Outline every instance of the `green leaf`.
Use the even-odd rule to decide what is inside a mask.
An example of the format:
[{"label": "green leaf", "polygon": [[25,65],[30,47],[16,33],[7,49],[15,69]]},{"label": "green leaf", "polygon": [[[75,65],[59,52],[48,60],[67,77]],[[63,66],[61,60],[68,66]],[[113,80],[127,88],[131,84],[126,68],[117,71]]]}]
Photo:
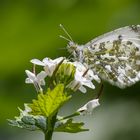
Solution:
[{"label": "green leaf", "polygon": [[80,122],[76,123],[78,122],[74,122],[72,121],[74,120],[70,119],[65,122],[60,122],[56,123],[55,130],[55,132],[61,132],[76,133],[86,131],[90,130],[88,129],[86,129],[82,128],[84,124],[83,122],[78,123]]},{"label": "green leaf", "polygon": [[21,118],[22,122],[24,122],[26,124],[31,125],[35,125],[35,119],[31,116],[24,116]]},{"label": "green leaf", "polygon": [[39,130],[46,131],[46,118],[45,118],[42,116],[35,116],[37,117],[29,116],[23,116],[22,118],[18,117],[17,116],[15,120],[8,120],[9,125],[25,129],[32,131]]},{"label": "green leaf", "polygon": [[43,130],[44,130],[48,129],[46,128],[47,126],[46,125],[46,121],[47,119],[42,116],[38,116],[40,117],[35,118],[35,125],[39,128]]},{"label": "green leaf", "polygon": [[29,114],[30,111],[31,113],[31,109],[28,104],[24,104],[25,108],[25,110],[23,110],[19,108],[20,114],[18,117],[15,117],[15,120],[8,120],[9,125],[25,129],[33,131],[38,130],[46,131],[47,128],[46,123],[47,118],[46,118],[43,116],[34,116]]},{"label": "green leaf", "polygon": [[17,120],[12,120],[8,119],[8,124],[12,126],[19,127],[21,128]]},{"label": "green leaf", "polygon": [[41,93],[38,95],[38,99],[37,100],[33,100],[33,103],[29,105],[32,110],[31,113],[33,115],[41,115],[47,117],[51,117],[55,115],[55,114],[62,105],[71,98],[71,96],[67,96],[65,92],[64,94],[64,86],[63,84],[59,84],[52,90],[49,89],[46,94]]}]

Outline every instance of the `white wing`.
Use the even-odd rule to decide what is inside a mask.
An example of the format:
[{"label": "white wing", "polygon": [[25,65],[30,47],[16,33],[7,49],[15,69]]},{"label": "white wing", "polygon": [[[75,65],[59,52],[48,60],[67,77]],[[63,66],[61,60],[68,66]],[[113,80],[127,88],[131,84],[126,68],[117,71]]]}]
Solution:
[{"label": "white wing", "polygon": [[83,59],[84,63],[88,64],[90,68],[102,78],[108,81],[112,84],[117,86],[121,88],[124,88],[133,84],[140,80],[140,25],[133,25],[131,26],[127,26],[113,31],[105,34],[94,39],[85,45],[84,44],[83,51]]},{"label": "white wing", "polygon": [[116,40],[119,38],[121,39],[121,38],[125,40],[125,39],[128,40],[132,40],[136,42],[139,42],[138,44],[140,45],[139,43],[140,43],[140,40],[136,40],[139,39],[140,39],[140,25],[130,25],[132,26],[128,26],[121,28],[115,30],[104,34],[98,37],[97,37],[86,44],[85,46],[88,46],[92,44],[99,44],[99,43],[111,41]]}]

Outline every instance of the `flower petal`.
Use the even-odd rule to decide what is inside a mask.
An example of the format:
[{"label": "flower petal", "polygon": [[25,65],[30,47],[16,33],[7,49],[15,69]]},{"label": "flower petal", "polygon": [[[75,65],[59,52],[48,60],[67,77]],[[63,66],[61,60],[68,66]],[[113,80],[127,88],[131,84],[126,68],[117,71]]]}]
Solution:
[{"label": "flower petal", "polygon": [[79,89],[82,93],[86,93],[86,91],[87,91],[85,87],[81,86]]},{"label": "flower petal", "polygon": [[58,64],[63,60],[64,60],[64,57],[60,57],[55,59],[52,61]]},{"label": "flower petal", "polygon": [[81,115],[91,114],[96,107],[100,105],[99,103],[99,99],[94,99],[90,101],[83,106],[77,110],[77,111],[81,113]]},{"label": "flower petal", "polygon": [[84,81],[83,80],[82,85],[84,85],[90,88],[95,89],[95,87],[91,81],[87,80],[88,81]]},{"label": "flower petal", "polygon": [[42,61],[45,65],[46,67],[46,65],[49,66],[53,65],[54,64],[52,59],[51,59],[47,57],[42,60]]},{"label": "flower petal", "polygon": [[86,106],[87,106],[87,110],[90,112],[95,108],[100,105],[99,103],[99,99],[96,99],[89,101]]},{"label": "flower petal", "polygon": [[47,75],[48,74],[44,71],[42,71],[38,74],[37,75],[37,79],[39,80],[43,80]]},{"label": "flower petal", "polygon": [[53,66],[48,67],[50,66],[45,66],[44,69],[47,75],[52,76],[53,73],[56,67],[54,66],[56,65],[51,65]]},{"label": "flower petal", "polygon": [[30,72],[29,70],[25,70],[26,73],[30,80],[31,79],[33,81],[35,81],[36,77],[34,73]]},{"label": "flower petal", "polygon": [[25,79],[25,83],[29,84],[27,83],[33,83],[33,81],[31,79],[27,78]]},{"label": "flower petal", "polygon": [[32,59],[30,62],[37,65],[44,66],[46,65],[41,61],[37,59]]},{"label": "flower petal", "polygon": [[40,85],[45,85],[45,80],[44,79],[40,81]]}]

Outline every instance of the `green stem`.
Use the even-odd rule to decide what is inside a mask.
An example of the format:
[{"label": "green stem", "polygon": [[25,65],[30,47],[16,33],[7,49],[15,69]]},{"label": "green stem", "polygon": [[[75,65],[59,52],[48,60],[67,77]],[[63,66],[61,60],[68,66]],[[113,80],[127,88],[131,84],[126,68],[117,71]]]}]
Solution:
[{"label": "green stem", "polygon": [[45,140],[52,140],[52,136],[54,131],[54,127],[56,122],[57,112],[53,117],[49,118],[47,118],[47,124],[46,122],[47,128],[46,132],[44,132],[45,136]]},{"label": "green stem", "polygon": [[53,131],[47,131],[47,133],[45,133],[45,140],[52,140],[52,137]]},{"label": "green stem", "polygon": [[56,121],[60,121],[63,120],[77,116],[81,115],[80,114],[79,112],[76,112],[72,114],[62,118]]}]

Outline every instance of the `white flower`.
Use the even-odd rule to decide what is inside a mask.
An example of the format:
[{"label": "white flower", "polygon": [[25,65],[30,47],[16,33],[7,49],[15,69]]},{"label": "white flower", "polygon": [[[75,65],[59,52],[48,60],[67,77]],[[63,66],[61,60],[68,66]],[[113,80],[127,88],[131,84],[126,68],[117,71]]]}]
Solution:
[{"label": "white flower", "polygon": [[77,110],[79,112],[80,112],[81,115],[92,114],[93,110],[100,105],[99,103],[99,99],[94,99],[92,100],[87,103],[82,107]]},{"label": "white flower", "polygon": [[86,93],[86,88],[83,86],[86,86],[90,88],[95,89],[95,87],[91,81],[86,79],[86,78],[81,75],[81,73],[77,72],[75,74],[75,78],[71,83],[70,81],[70,85],[69,83],[67,87],[70,88],[75,91],[79,89],[81,92]]},{"label": "white flower", "polygon": [[37,91],[38,91],[42,90],[41,85],[45,85],[45,80],[43,79],[47,76],[46,72],[42,71],[40,73],[36,75],[28,70],[25,70],[26,74],[27,74],[28,78],[26,78],[25,83],[30,83],[34,84],[35,87]]},{"label": "white flower", "polygon": [[[92,80],[94,80],[99,83],[101,82],[100,78],[98,77],[99,76],[94,74],[94,72],[93,72],[94,71],[88,68],[89,67],[82,64],[83,63],[77,62],[78,61],[74,62],[74,64],[79,72],[81,72],[82,75],[85,72],[87,73],[84,76],[87,79],[92,81]],[[87,72],[86,71],[87,71]]]},{"label": "white flower", "polygon": [[70,88],[75,91],[76,91],[78,88],[81,92],[86,93],[86,88],[83,86],[86,86],[90,88],[95,89],[95,87],[91,81],[94,79],[92,78],[97,79],[98,79],[99,82],[99,79],[94,75],[92,71],[87,68],[82,64],[79,62],[74,62],[74,64],[76,68],[75,77],[73,81],[69,83],[67,87]]},{"label": "white flower", "polygon": [[52,76],[52,75],[56,68],[64,59],[64,57],[60,57],[53,60],[49,58],[45,57],[47,58],[45,58],[41,61],[37,59],[32,59],[30,62],[37,65],[44,66],[44,69],[48,76]]}]

